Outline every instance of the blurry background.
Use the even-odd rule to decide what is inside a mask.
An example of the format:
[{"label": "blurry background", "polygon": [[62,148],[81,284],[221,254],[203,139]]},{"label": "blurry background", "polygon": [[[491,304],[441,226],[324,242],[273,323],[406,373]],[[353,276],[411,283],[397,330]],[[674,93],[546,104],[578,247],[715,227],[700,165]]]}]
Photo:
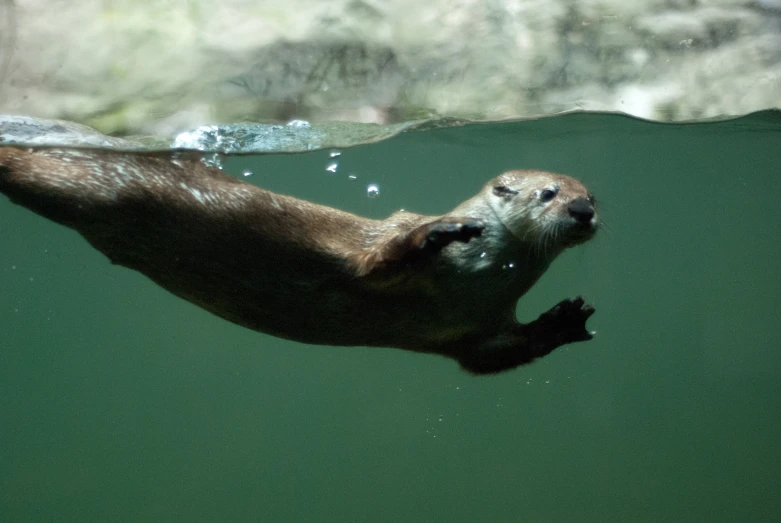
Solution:
[{"label": "blurry background", "polygon": [[442,116],[478,119],[539,116],[577,109],[622,111],[645,118],[672,121],[736,115],[781,105],[781,2],[777,0],[461,0],[286,0],[1,0],[0,5],[0,113],[64,119],[84,123],[111,134],[169,135],[198,125],[241,121],[340,120],[383,123]]}]

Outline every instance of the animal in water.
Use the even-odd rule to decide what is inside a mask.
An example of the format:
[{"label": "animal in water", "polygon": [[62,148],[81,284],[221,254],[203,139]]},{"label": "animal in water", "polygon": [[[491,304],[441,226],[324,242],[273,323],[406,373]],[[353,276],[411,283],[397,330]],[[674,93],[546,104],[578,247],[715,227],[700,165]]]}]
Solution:
[{"label": "animal in water", "polygon": [[580,182],[568,176],[537,170],[512,170],[493,178],[474,196],[440,217],[401,211],[379,221],[258,188],[192,158],[133,153],[64,149],[25,149],[0,146],[0,191],[15,203],[78,232],[113,263],[135,270],[174,294],[233,323],[271,335],[310,344],[391,347],[450,357],[473,374],[490,374],[511,369],[545,355],[565,344],[589,340],[594,335],[585,326],[594,309],[579,297],[562,301],[533,321],[524,324],[515,319],[516,304],[562,251],[591,239],[600,226],[594,198]]}]

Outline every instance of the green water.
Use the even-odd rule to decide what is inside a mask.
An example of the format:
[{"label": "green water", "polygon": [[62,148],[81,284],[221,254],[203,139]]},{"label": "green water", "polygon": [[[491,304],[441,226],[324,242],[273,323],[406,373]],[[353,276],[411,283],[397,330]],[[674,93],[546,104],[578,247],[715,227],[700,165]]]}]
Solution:
[{"label": "green water", "polygon": [[[674,126],[645,123],[615,116],[593,115],[405,134],[384,143],[343,150],[336,173],[328,173],[329,152],[234,159],[225,168],[236,175],[251,168],[250,183],[377,218],[400,208],[431,214],[444,212],[476,191],[489,178],[509,168],[540,168],[568,173],[582,180],[598,198],[606,226],[591,243],[564,254],[519,305],[520,319],[531,319],[563,298],[583,293],[598,311],[588,324],[599,333],[595,340],[561,349],[535,364],[491,378],[471,378],[449,360],[390,349],[330,348],[287,342],[236,327],[170,295],[136,273],[113,266],[75,233],[0,199],[0,521],[117,522],[369,521],[373,522],[778,521],[781,517],[781,275],[781,117],[766,114],[731,122]],[[368,183],[380,184],[380,198],[366,197]]]}]

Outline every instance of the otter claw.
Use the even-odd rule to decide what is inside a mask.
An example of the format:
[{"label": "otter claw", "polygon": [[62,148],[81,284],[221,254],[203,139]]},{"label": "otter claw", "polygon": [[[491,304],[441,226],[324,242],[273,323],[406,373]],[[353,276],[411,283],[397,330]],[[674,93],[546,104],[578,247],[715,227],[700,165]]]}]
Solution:
[{"label": "otter claw", "polygon": [[569,343],[579,341],[586,341],[592,339],[596,332],[587,330],[585,325],[588,318],[593,315],[595,311],[594,307],[586,303],[582,297],[576,297],[576,298],[564,300],[539,317],[539,323],[551,332],[555,332],[561,343]]},{"label": "otter claw", "polygon": [[440,246],[445,246],[455,241],[464,243],[468,242],[471,238],[480,236],[485,227],[484,221],[477,219],[467,219],[453,222],[446,222],[444,221],[433,224],[426,237],[427,242]]}]

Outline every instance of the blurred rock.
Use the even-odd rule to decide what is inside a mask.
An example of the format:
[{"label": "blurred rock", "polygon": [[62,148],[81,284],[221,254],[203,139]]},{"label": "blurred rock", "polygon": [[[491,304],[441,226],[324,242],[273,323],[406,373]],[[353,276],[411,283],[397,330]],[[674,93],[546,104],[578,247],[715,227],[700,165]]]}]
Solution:
[{"label": "blurred rock", "polygon": [[781,3],[775,0],[485,0],[291,0],[282,4],[274,0],[112,1],[19,0],[0,3],[0,112],[76,121],[114,135],[143,134],[171,135],[202,125],[243,121],[342,120],[382,123],[440,116],[479,119],[533,117],[577,109],[623,111],[646,118],[669,121],[733,115],[781,106]]}]

